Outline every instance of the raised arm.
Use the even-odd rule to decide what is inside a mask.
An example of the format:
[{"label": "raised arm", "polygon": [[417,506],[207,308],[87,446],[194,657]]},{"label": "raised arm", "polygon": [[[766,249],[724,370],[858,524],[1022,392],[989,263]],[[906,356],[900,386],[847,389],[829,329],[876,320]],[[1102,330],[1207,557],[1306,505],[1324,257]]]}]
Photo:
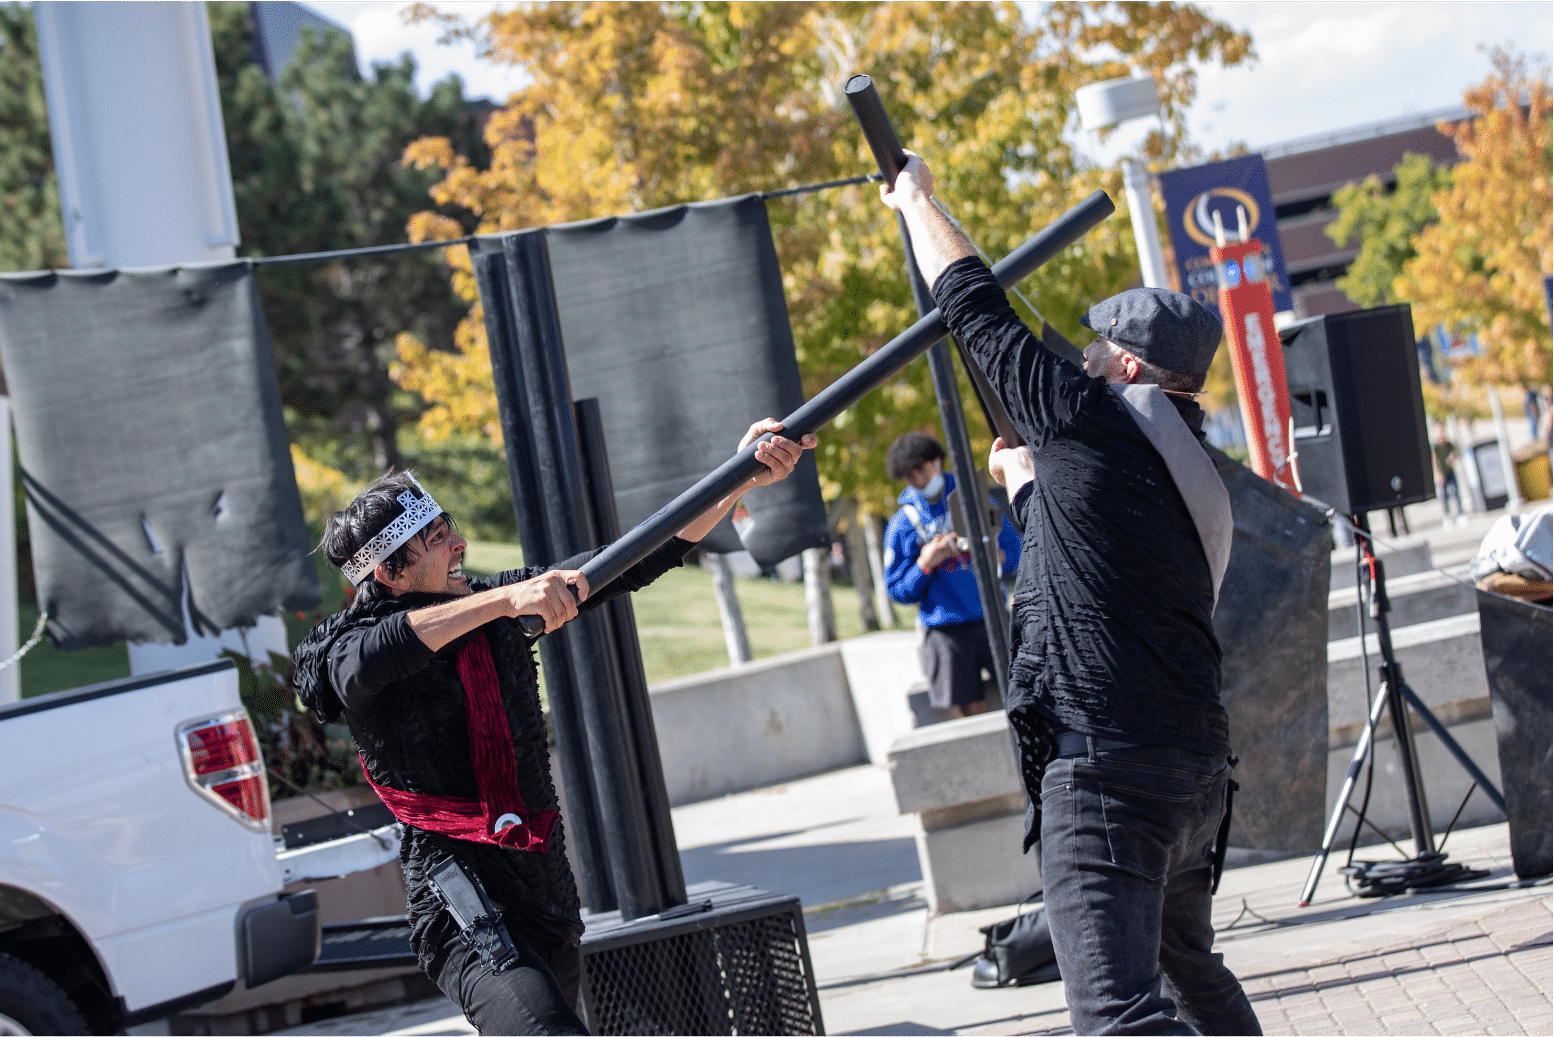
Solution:
[{"label": "raised arm", "polygon": [[903,215],[907,223],[914,255],[923,278],[931,289],[945,269],[958,260],[977,255],[974,246],[933,202],[934,180],[932,173],[920,158],[908,152],[908,160],[893,186],[881,185],[881,196],[886,205]]},{"label": "raised arm", "polygon": [[[765,466],[763,470],[685,527],[677,534],[680,539],[697,543],[710,533],[717,524],[734,506],[742,495],[751,489],[780,481],[792,473],[805,449],[813,449],[818,439],[812,434],[805,436],[801,444],[779,436],[758,445],[756,457]],[[780,432],[783,424],[772,417],[753,423],[740,442],[737,450],[742,450],[767,432]]]}]

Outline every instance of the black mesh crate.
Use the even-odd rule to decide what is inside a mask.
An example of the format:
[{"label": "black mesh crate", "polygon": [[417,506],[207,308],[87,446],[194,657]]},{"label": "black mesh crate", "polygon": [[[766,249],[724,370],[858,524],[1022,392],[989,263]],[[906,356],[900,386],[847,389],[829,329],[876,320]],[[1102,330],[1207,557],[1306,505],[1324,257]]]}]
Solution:
[{"label": "black mesh crate", "polygon": [[616,912],[585,916],[587,928],[582,941],[585,1013],[590,1030],[596,1034],[688,1035],[823,1034],[824,1030],[799,898],[748,887],[708,881],[689,888],[687,907],[623,923]]}]

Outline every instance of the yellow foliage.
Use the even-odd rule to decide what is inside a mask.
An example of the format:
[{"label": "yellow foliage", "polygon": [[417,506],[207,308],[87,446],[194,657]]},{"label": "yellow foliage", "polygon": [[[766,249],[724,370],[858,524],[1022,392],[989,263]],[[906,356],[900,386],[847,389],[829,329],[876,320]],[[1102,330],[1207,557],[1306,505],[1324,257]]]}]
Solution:
[{"label": "yellow foliage", "polygon": [[[533,79],[486,123],[491,165],[477,170],[439,138],[418,141],[405,151],[405,163],[444,170],[432,198],[476,213],[481,233],[512,230],[851,177],[875,168],[840,89],[851,73],[870,72],[905,144],[933,162],[941,197],[996,259],[1100,186],[1121,201],[1120,174],[1087,167],[1064,140],[1076,87],[1139,67],[1156,76],[1165,104],[1165,132],[1152,135],[1144,156],[1159,165],[1186,155],[1185,113],[1196,88],[1191,62],[1237,63],[1251,56],[1250,39],[1189,4],[1051,3],[1029,18],[1015,4],[739,3],[662,4],[554,2],[494,12],[472,24],[419,4],[412,16],[439,21],[450,35],[473,39],[484,58],[524,68]],[[768,201],[805,393],[813,396],[915,320],[896,225],[872,184]],[[937,411],[925,364],[917,363],[844,414],[824,432],[817,458],[826,496],[851,495],[876,514],[893,510],[896,490],[883,475],[883,452],[900,432],[936,425]],[[431,403],[421,426],[430,437],[459,431],[498,435],[483,321],[476,309],[460,328],[455,356],[401,338],[393,377]],[[1120,212],[1025,283],[1023,290],[1053,324],[1073,337],[1080,312],[1126,285],[1137,269],[1126,215]],[[421,241],[458,236],[450,222],[423,213],[410,228]],[[477,297],[464,249],[449,249],[459,293]],[[990,446],[968,386],[962,386],[976,451]]]},{"label": "yellow foliage", "polygon": [[1493,70],[1485,82],[1465,92],[1465,101],[1476,117],[1454,127],[1443,123],[1440,129],[1453,137],[1464,160],[1453,169],[1450,187],[1432,196],[1440,219],[1415,238],[1416,257],[1406,263],[1393,288],[1398,297],[1413,303],[1416,326],[1421,330],[1442,324],[1459,333],[1477,333],[1482,355],[1462,363],[1461,373],[1471,384],[1514,384],[1531,389],[1550,381],[1551,337],[1542,278],[1550,272],[1554,210],[1551,206],[1551,137],[1554,127],[1547,65],[1529,74],[1526,59],[1497,48],[1490,53]]},{"label": "yellow foliage", "polygon": [[291,450],[293,465],[306,519],[312,528],[321,529],[326,519],[333,513],[344,510],[364,488],[366,484],[349,479],[339,471],[309,458],[298,445],[292,443]]}]

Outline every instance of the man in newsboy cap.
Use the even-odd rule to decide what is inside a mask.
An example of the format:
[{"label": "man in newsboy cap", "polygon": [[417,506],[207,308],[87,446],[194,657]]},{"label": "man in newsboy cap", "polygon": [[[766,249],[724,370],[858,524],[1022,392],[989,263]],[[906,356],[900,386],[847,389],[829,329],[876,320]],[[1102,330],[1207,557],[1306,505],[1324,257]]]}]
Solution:
[{"label": "man in newsboy cap", "polygon": [[1081,320],[1099,336],[1086,349],[1082,368],[1046,349],[1018,318],[973,246],[933,204],[933,175],[913,156],[882,199],[906,218],[916,259],[951,332],[966,347],[999,395],[1026,446],[995,442],[988,469],[1007,488],[1023,541],[1013,606],[1008,712],[1030,801],[1025,847],[1039,841],[1045,908],[1075,1033],[1258,1034],[1260,1025],[1237,979],[1212,950],[1211,895],[1219,873],[1215,847],[1228,822],[1231,757],[1227,715],[1220,701],[1220,655],[1211,620],[1228,558],[1232,526],[1227,495],[1201,442],[1204,413],[1195,401],[1223,333],[1217,318],[1185,295],[1154,288],[1133,289],[1093,305]]}]

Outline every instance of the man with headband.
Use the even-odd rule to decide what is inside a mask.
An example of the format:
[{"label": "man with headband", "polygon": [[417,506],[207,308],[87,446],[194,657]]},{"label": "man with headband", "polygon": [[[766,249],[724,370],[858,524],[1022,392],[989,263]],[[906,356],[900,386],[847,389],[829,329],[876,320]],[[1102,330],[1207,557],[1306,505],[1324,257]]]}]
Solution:
[{"label": "man with headband", "polygon": [[1184,294],[1136,288],[1094,305],[1082,321],[1099,335],[1086,351],[1083,369],[1047,350],[1019,319],[974,248],[933,202],[933,175],[913,156],[883,199],[906,218],[916,259],[951,333],[967,348],[998,393],[1026,446],[1010,449],[997,439],[988,463],[992,476],[1007,487],[1023,543],[1013,604],[1008,712],[1030,801],[1025,846],[1040,840],[1046,912],[1075,1033],[1259,1034],[1260,1026],[1238,981],[1212,949],[1211,899],[1228,811],[1231,765],[1227,715],[1219,699],[1221,653],[1211,622],[1233,532],[1228,496],[1201,442],[1204,413],[1195,402],[1223,331],[1216,318]]},{"label": "man with headband", "polygon": [[[748,489],[784,479],[816,437],[805,436],[802,445],[777,436],[756,448],[764,470],[608,586],[591,589],[579,569],[595,551],[548,568],[508,571],[488,580],[472,579],[461,569],[466,543],[435,501],[407,471],[383,476],[327,523],[320,549],[358,588],[350,605],[314,628],[296,651],[296,685],[301,701],[326,722],[345,714],[370,784],[405,826],[401,851],[414,949],[420,965],[482,1034],[585,1033],[575,1009],[581,974],[579,901],[563,842],[531,643],[514,620],[521,615],[541,616],[547,633],[618,594],[642,588],[676,566]],[[769,418],[751,426],[739,449],[782,426]]]}]

